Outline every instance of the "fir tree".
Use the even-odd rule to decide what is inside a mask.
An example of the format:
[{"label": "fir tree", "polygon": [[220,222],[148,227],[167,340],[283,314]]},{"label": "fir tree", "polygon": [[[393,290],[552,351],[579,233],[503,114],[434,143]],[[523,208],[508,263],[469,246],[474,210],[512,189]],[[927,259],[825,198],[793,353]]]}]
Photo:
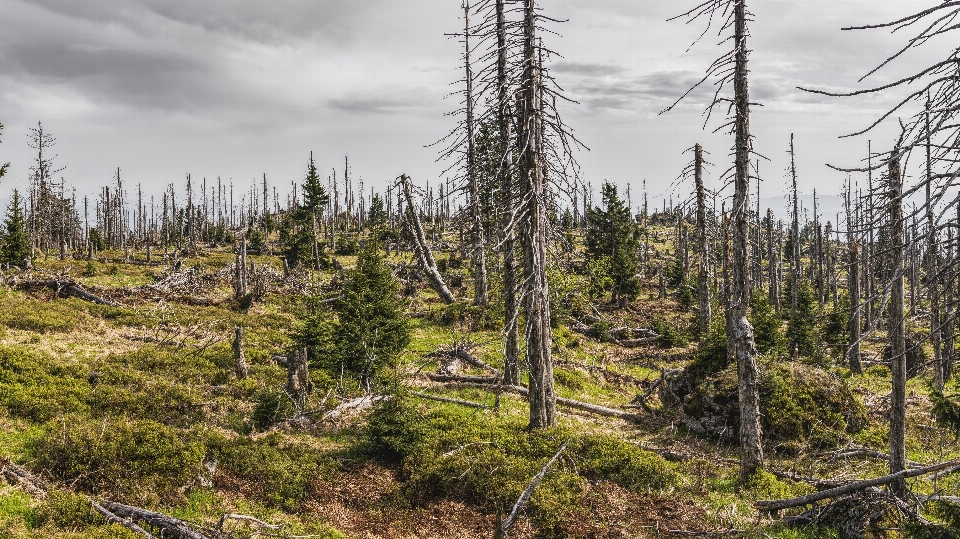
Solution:
[{"label": "fir tree", "polygon": [[336,375],[345,372],[357,377],[363,386],[367,387],[385,367],[392,366],[410,341],[410,331],[399,295],[399,284],[375,247],[371,243],[360,254],[355,268],[348,270],[341,295],[333,307],[334,321],[327,309],[317,301],[312,302],[312,312],[298,333],[297,340],[301,345],[308,346],[321,367]]},{"label": "fir tree", "polygon": [[4,263],[15,265],[20,265],[31,255],[30,242],[26,229],[26,223],[19,193],[16,188],[8,206],[4,224],[5,228],[3,235],[2,250],[0,254]]},{"label": "fir tree", "polygon": [[284,227],[280,230],[281,241],[284,246],[284,255],[288,263],[292,266],[313,261],[317,268],[326,262],[326,255],[323,251],[323,247],[318,240],[318,223],[322,215],[323,210],[329,199],[328,195],[322,184],[311,152],[309,163],[305,179],[302,185],[303,204],[294,211],[291,219],[287,220]]},{"label": "fir tree", "polygon": [[367,224],[370,228],[375,230],[386,224],[387,218],[383,200],[379,194],[374,194],[371,200],[371,202],[367,217]]},{"label": "fir tree", "polygon": [[587,212],[588,229],[586,239],[586,251],[589,258],[609,257],[609,276],[612,281],[610,289],[613,302],[622,305],[628,300],[634,298],[639,291],[639,282],[636,277],[638,261],[637,252],[639,241],[638,231],[630,216],[630,211],[618,197],[616,186],[605,181],[602,191],[604,209],[590,208]]}]

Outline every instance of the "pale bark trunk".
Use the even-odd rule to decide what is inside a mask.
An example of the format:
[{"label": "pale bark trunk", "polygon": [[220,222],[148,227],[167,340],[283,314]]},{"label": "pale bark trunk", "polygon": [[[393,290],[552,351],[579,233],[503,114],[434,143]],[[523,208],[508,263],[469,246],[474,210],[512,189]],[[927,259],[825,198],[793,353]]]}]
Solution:
[{"label": "pale bark trunk", "polygon": [[701,144],[695,144],[695,174],[697,205],[697,228],[699,257],[700,261],[698,283],[699,303],[698,322],[701,344],[708,338],[712,314],[709,281],[709,242],[706,227],[706,205],[704,184],[702,176],[703,158],[703,152]]},{"label": "pale bark trunk", "polygon": [[474,272],[474,305],[485,306],[489,303],[485,254],[485,240],[481,217],[480,199],[477,175],[477,161],[475,139],[474,102],[473,87],[473,74],[470,59],[470,26],[469,22],[470,4],[468,0],[464,3],[465,23],[464,41],[465,45],[466,111],[467,145],[467,174],[469,187],[472,222],[472,233]]},{"label": "pale bark trunk", "polygon": [[530,428],[544,428],[556,425],[556,398],[553,378],[551,321],[550,316],[549,287],[546,274],[547,254],[547,236],[546,191],[543,161],[543,141],[540,85],[542,81],[539,62],[536,33],[537,23],[535,0],[524,0],[524,84],[522,117],[520,137],[523,149],[521,175],[521,200],[524,216],[521,237],[525,275],[524,303],[526,314],[526,355],[530,373]]},{"label": "pale bark trunk", "polygon": [[794,141],[794,136],[791,132],[790,145],[791,167],[793,202],[793,215],[791,231],[792,243],[791,272],[791,288],[790,292],[791,308],[791,316],[795,316],[798,304],[799,284],[801,273],[801,266],[799,223],[799,206],[796,171],[795,164]]},{"label": "pale bark trunk", "polygon": [[507,72],[507,41],[506,20],[504,0],[497,0],[498,78],[498,109],[497,116],[503,152],[500,170],[500,181],[504,214],[503,265],[503,287],[505,316],[504,361],[504,383],[510,385],[519,385],[519,370],[518,313],[515,250],[514,212],[513,151],[513,131],[509,108],[510,104],[509,83]]},{"label": "pale bark trunk", "polygon": [[858,246],[853,232],[856,225],[853,221],[850,205],[850,199],[852,195],[848,188],[846,199],[847,235],[848,243],[848,288],[851,312],[848,326],[849,342],[847,353],[848,365],[853,374],[862,374],[862,366],[860,358],[861,318],[859,286],[860,280]]},{"label": "pale bark trunk", "polygon": [[288,358],[288,378],[286,388],[288,394],[301,410],[304,406],[307,396],[311,388],[311,384],[309,379],[308,358],[307,348],[300,348],[293,351]]},{"label": "pale bark trunk", "polygon": [[[905,446],[906,383],[906,352],[904,310],[904,228],[901,192],[902,183],[899,159],[895,156],[889,164],[889,217],[891,246],[890,251],[891,296],[889,312],[889,335],[891,350],[891,365],[892,380],[889,443],[890,447],[890,473],[902,472],[906,467]],[[892,492],[903,499],[907,489],[905,482],[901,479],[891,484]]]},{"label": "pale bark trunk", "polygon": [[767,228],[766,232],[767,238],[768,272],[769,287],[768,290],[768,296],[770,304],[776,312],[780,312],[780,296],[779,265],[780,253],[776,248],[776,243],[774,239],[773,224],[773,214],[771,209],[767,210]]},{"label": "pale bark trunk", "polygon": [[757,354],[754,342],[753,329],[747,318],[747,312],[750,301],[749,226],[748,214],[749,202],[749,161],[751,145],[749,117],[750,113],[748,81],[747,16],[745,0],[738,0],[734,7],[734,43],[736,48],[734,82],[735,119],[734,123],[735,135],[736,168],[732,225],[733,231],[732,292],[728,308],[731,321],[727,338],[732,347],[737,362],[740,412],[740,451],[741,477],[745,478],[763,467],[763,453],[761,439],[758,380],[759,374],[756,359]]}]

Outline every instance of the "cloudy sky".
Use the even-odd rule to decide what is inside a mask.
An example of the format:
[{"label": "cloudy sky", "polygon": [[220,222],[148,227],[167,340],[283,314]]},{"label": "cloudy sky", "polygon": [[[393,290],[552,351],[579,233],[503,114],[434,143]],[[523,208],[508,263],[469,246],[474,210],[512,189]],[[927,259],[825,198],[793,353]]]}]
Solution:
[{"label": "cloudy sky", "polygon": [[[167,183],[182,184],[186,174],[248,185],[264,173],[277,185],[301,180],[312,150],[321,169],[342,168],[344,155],[349,153],[353,175],[378,188],[404,171],[420,183],[436,181],[444,167],[436,163],[437,149],[424,147],[442,137],[454,121],[444,114],[457,106],[456,99],[444,99],[460,76],[460,43],[444,35],[462,27],[460,0],[0,0],[4,32],[0,33],[0,120],[4,125],[0,161],[12,163],[6,186],[25,186],[33,154],[26,134],[39,121],[58,139],[56,163],[81,196],[108,182],[119,166],[128,184],[142,183],[149,193],[160,193]],[[544,14],[570,22],[551,26],[560,35],[545,35],[546,45],[564,56],[552,59],[552,74],[578,104],[564,107],[563,116],[590,150],[578,154],[584,179],[598,186],[605,178],[638,193],[645,178],[652,199],[670,195],[670,185],[690,158],[681,152],[700,141],[711,154],[712,180],[729,166],[730,137],[710,133],[722,123],[715,120],[703,131],[703,93],[664,116],[657,114],[695,81],[719,50],[715,32],[686,52],[704,26],[665,20],[697,2],[637,0],[542,0]],[[855,139],[838,140],[837,136],[868,126],[898,95],[849,99],[821,98],[795,90],[798,85],[851,90],[900,78],[924,62],[908,57],[861,84],[856,80],[902,45],[906,36],[882,31],[840,32],[841,26],[886,21],[931,5],[935,0],[753,0],[751,87],[755,107],[752,122],[756,150],[772,160],[760,164],[763,197],[776,197],[784,191],[789,135],[795,131],[801,191],[838,194],[845,175],[826,169],[825,162],[855,167],[866,153],[868,137],[881,150],[893,143],[889,128]],[[942,58],[949,42],[930,42],[925,58]],[[690,190],[682,186],[672,191],[678,199]]]}]

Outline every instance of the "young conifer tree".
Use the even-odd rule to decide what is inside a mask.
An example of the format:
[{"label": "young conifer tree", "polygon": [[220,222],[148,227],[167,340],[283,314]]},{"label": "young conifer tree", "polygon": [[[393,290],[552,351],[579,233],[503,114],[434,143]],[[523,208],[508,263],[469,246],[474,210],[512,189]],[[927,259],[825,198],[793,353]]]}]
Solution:
[{"label": "young conifer tree", "polygon": [[588,228],[586,238],[586,252],[590,259],[609,258],[609,276],[612,282],[611,293],[611,301],[622,306],[629,300],[634,298],[639,290],[639,283],[636,277],[638,263],[637,254],[639,239],[636,228],[630,216],[630,209],[619,199],[616,186],[606,182],[602,188],[603,208],[590,208],[587,213]]},{"label": "young conifer tree", "polygon": [[29,236],[26,229],[26,222],[19,192],[16,188],[7,209],[4,225],[2,248],[0,254],[4,263],[15,265],[24,264],[24,260],[30,257],[31,253]]}]

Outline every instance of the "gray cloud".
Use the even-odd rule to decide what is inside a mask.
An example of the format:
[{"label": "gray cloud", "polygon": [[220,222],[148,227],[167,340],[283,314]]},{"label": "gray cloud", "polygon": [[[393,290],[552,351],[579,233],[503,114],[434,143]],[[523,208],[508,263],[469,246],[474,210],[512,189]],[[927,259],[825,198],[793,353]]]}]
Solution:
[{"label": "gray cloud", "polygon": [[602,76],[607,76],[621,73],[626,70],[622,66],[584,62],[559,61],[551,66],[551,71],[556,73],[595,77]]}]

